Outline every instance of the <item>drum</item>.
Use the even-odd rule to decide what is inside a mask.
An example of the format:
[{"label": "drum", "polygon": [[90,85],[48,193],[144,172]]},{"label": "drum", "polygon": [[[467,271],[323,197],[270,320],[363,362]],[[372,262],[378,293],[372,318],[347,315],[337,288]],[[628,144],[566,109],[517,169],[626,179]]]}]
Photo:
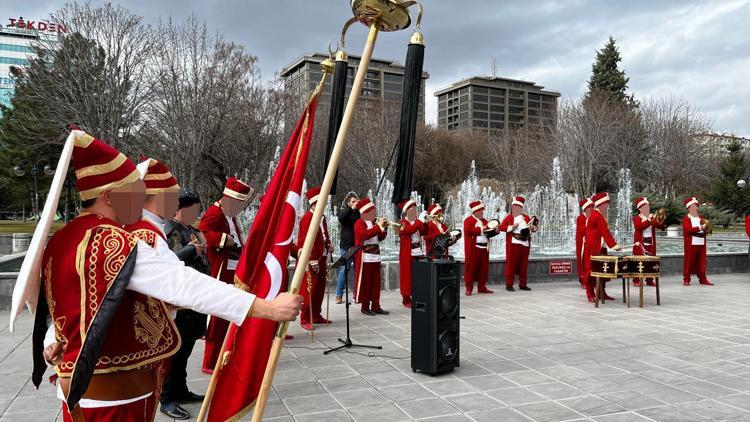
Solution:
[{"label": "drum", "polygon": [[452,230],[447,233],[453,238],[453,239],[448,242],[448,246],[451,246],[457,242],[462,236],[462,231],[457,229],[456,230]]},{"label": "drum", "polygon": [[628,256],[624,258],[628,263],[628,275],[625,277],[654,278],[660,277],[660,257],[656,256]]},{"label": "drum", "polygon": [[500,221],[496,219],[493,219],[488,221],[487,227],[484,231],[484,233],[487,238],[491,238],[498,235],[499,234],[496,230],[499,225],[500,225]]},{"label": "drum", "polygon": [[622,268],[622,263],[618,269],[618,262],[619,260],[617,256],[611,256],[604,255],[600,256],[591,256],[591,276],[596,277],[610,279],[614,279],[620,277],[618,270]]}]

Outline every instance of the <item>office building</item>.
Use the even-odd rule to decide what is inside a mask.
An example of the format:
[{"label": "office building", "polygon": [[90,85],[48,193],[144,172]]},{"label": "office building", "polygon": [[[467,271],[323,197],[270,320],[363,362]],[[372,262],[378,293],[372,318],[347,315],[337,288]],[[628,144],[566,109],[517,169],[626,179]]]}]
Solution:
[{"label": "office building", "polygon": [[438,127],[450,130],[468,130],[484,132],[492,136],[507,136],[509,131],[524,129],[546,133],[552,133],[556,126],[557,99],[561,96],[558,92],[544,90],[544,87],[531,82],[499,77],[478,76],[459,81],[435,93],[438,100]]},{"label": "office building", "polygon": [[[403,92],[403,84],[404,66],[393,61],[373,58],[369,64],[358,107],[368,107],[379,103],[386,107],[395,107],[395,111],[399,111]],[[320,52],[300,57],[282,69],[281,74],[285,81],[288,92],[299,97],[301,101],[307,100],[321,79],[323,74],[320,63],[329,56]],[[349,73],[347,82],[346,99],[351,90],[352,84],[358,67],[360,56],[348,55]],[[326,80],[319,104],[319,110],[327,111],[330,102],[332,75]],[[429,77],[428,72],[423,72],[419,106],[419,121],[424,123],[425,82]]]}]

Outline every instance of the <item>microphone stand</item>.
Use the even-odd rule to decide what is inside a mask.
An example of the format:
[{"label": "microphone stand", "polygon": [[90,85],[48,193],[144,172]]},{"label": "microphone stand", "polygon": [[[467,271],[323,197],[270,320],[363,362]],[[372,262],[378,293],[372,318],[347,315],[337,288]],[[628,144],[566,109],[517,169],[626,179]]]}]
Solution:
[{"label": "microphone stand", "polygon": [[330,348],[322,353],[325,355],[346,348],[359,347],[363,348],[380,349],[382,350],[382,346],[364,345],[353,343],[350,336],[350,311],[349,290],[349,260],[364,246],[354,246],[348,249],[346,254],[342,255],[337,261],[330,265],[329,269],[335,269],[344,266],[345,284],[345,300],[346,322],[346,339],[339,338],[338,341],[342,343],[342,345],[334,348]]}]

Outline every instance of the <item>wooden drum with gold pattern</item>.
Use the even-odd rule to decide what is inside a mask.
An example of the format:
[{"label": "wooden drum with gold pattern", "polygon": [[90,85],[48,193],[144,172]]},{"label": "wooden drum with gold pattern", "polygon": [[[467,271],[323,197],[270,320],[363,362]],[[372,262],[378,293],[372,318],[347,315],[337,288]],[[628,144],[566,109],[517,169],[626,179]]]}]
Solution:
[{"label": "wooden drum with gold pattern", "polygon": [[623,259],[628,262],[628,272],[630,277],[647,278],[656,278],[660,276],[660,257],[656,256],[627,256]]},{"label": "wooden drum with gold pattern", "polygon": [[596,255],[591,257],[591,276],[608,279],[614,279],[622,276],[618,272],[618,262],[621,258],[616,256]]}]

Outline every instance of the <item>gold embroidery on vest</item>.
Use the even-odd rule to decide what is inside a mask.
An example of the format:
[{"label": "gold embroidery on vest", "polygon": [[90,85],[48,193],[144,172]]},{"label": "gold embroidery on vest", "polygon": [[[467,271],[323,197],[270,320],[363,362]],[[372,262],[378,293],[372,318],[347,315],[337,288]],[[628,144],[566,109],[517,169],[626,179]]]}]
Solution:
[{"label": "gold embroidery on vest", "polygon": [[139,229],[130,233],[134,236],[142,240],[147,244],[152,247],[154,247],[156,243],[156,233],[150,230],[144,229]]},{"label": "gold embroidery on vest", "polygon": [[162,339],[166,324],[162,313],[160,313],[159,302],[147,296],[147,301],[148,311],[142,302],[135,302],[134,323],[136,339],[142,343],[146,343],[151,348],[155,348],[161,339]]}]

